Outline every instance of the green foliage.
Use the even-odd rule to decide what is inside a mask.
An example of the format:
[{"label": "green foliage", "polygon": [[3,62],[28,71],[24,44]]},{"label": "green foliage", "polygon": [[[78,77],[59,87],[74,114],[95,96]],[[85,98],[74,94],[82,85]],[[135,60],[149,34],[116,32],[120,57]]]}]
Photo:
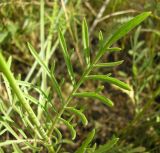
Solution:
[{"label": "green foliage", "polygon": [[[77,124],[72,121],[77,115],[81,120],[85,127],[88,123],[85,113],[73,106],[72,103],[76,98],[90,98],[94,100],[98,99],[99,100],[106,105],[111,107],[114,105],[112,101],[96,91],[79,91],[81,85],[85,83],[86,80],[99,80],[103,82],[111,83],[123,89],[130,90],[130,87],[125,83],[108,75],[99,75],[97,74],[93,75],[89,74],[96,68],[105,67],[113,67],[122,63],[124,61],[120,61],[105,63],[99,63],[99,61],[104,54],[120,51],[121,49],[117,47],[110,48],[112,45],[147,18],[150,14],[150,12],[144,12],[125,23],[119,28],[106,40],[104,40],[102,33],[99,34],[100,45],[97,53],[93,59],[92,56],[91,47],[89,37],[89,29],[86,20],[83,20],[82,25],[83,55],[85,63],[82,69],[82,74],[79,79],[76,78],[76,74],[73,70],[74,66],[72,63],[71,56],[68,51],[63,32],[67,29],[65,28],[61,30],[56,29],[57,23],[61,25],[64,21],[64,17],[68,19],[67,11],[59,9],[57,0],[53,5],[53,13],[51,17],[49,16],[50,29],[48,33],[48,37],[45,39],[45,24],[44,0],[40,0],[40,52],[39,54],[29,42],[28,47],[35,61],[25,81],[21,81],[20,77],[16,78],[12,73],[10,69],[11,63],[11,59],[6,62],[1,52],[0,55],[0,71],[2,72],[5,82],[10,103],[6,105],[2,98],[0,108],[2,115],[0,118],[0,136],[7,132],[11,134],[16,140],[7,140],[3,142],[0,142],[0,147],[5,149],[7,145],[12,145],[14,152],[25,152],[29,149],[33,152],[42,151],[43,152],[47,150],[51,153],[61,152],[63,149],[62,143],[72,143],[76,138],[77,133],[76,128]],[[57,78],[55,68],[53,72],[50,69],[49,60],[60,42],[61,49],[68,72],[68,76],[65,76],[65,80],[59,83]],[[90,146],[95,136],[95,130],[92,130],[88,135],[79,148],[76,149],[76,153],[82,153],[89,152],[102,153],[112,149],[117,142],[119,138],[113,138],[107,143],[101,146]],[[33,83],[27,83],[34,71],[36,73],[37,63],[41,66],[35,77],[35,81],[37,77],[41,80],[40,87]],[[66,96],[62,90],[63,83],[70,77],[72,90]],[[65,139],[65,137],[61,132],[61,123],[64,124],[71,134],[71,139],[69,138]],[[14,122],[13,116],[10,117],[11,112],[20,116],[23,128],[19,128],[18,124]],[[53,29],[58,32],[58,36],[55,37],[56,41],[52,48],[51,40],[53,35],[52,31]],[[0,42],[3,42],[7,34],[3,34],[0,39]],[[14,34],[16,30],[16,27],[11,27],[11,33]],[[33,97],[31,93],[34,91],[38,97]],[[18,145],[22,143],[25,147]],[[15,125],[13,129],[11,125]],[[57,102],[58,100],[58,105],[56,106]],[[0,151],[3,152],[2,148]],[[50,90],[52,88],[55,90]],[[71,35],[72,31],[70,31]]]},{"label": "green foliage", "polygon": [[99,63],[94,65],[94,67],[100,68],[103,67],[114,67],[119,65],[123,63],[123,59],[122,61],[111,62],[107,63]]},{"label": "green foliage", "polygon": [[69,122],[62,118],[59,119],[67,126],[70,131],[72,136],[72,140],[74,140],[76,137],[76,132],[73,126],[71,126],[73,125],[69,123]]},{"label": "green foliage", "polygon": [[114,43],[121,38],[127,33],[131,30],[136,26],[139,24],[148,17],[151,13],[152,12],[145,12],[143,13],[142,13],[139,15],[135,17],[126,23],[121,26],[107,41],[105,44],[104,48],[106,48]]},{"label": "green foliage", "polygon": [[117,138],[113,137],[110,141],[105,144],[101,146],[96,150],[95,151],[94,153],[105,153],[112,149],[115,144],[117,144],[117,143],[119,139],[120,138]]},{"label": "green foliage", "polygon": [[73,85],[75,84],[75,80],[72,66],[70,58],[70,56],[67,50],[67,46],[63,35],[60,29],[59,32],[59,38],[63,53],[64,57],[67,67],[68,72]]}]

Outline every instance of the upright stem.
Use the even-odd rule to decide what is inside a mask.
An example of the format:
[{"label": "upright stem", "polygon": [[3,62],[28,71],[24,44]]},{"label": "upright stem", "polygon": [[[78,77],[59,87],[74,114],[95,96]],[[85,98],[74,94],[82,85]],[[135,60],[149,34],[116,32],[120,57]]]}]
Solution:
[{"label": "upright stem", "polygon": [[[47,132],[47,134],[50,138],[52,134],[52,133],[54,130],[56,124],[61,116],[65,110],[66,107],[68,106],[72,99],[74,94],[79,88],[80,86],[83,82],[85,78],[92,70],[94,66],[94,64],[96,64],[102,55],[102,53],[104,49],[104,47],[102,47],[97,54],[95,58],[91,64],[84,72],[81,78],[75,86],[71,93],[68,97],[65,104],[62,106],[62,108],[59,113],[58,112],[54,119],[52,123],[51,127]],[[106,44],[105,48],[108,48],[109,44]]]}]

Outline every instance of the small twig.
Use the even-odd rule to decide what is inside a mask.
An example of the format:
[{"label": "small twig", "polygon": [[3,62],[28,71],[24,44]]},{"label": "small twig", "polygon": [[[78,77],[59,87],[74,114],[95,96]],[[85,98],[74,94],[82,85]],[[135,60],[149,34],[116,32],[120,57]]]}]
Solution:
[{"label": "small twig", "polygon": [[110,1],[111,0],[105,0],[105,1],[100,9],[98,14],[92,25],[90,29],[90,34],[91,34],[97,25],[98,23],[98,21],[102,16],[107,6]]},{"label": "small twig", "polygon": [[103,17],[98,19],[97,21],[97,25],[100,21],[101,22],[111,17],[117,16],[130,13],[135,13],[139,11],[131,9],[130,10],[120,11],[109,14]]},{"label": "small twig", "polygon": [[95,16],[97,15],[97,13],[90,4],[89,2],[84,2],[85,6],[89,9],[91,13]]}]

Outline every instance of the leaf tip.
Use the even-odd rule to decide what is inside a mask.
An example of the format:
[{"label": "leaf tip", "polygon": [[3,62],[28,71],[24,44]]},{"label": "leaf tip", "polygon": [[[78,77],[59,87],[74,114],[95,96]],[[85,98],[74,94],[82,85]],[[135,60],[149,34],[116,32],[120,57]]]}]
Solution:
[{"label": "leaf tip", "polygon": [[76,134],[72,135],[72,140],[75,140],[76,136]]},{"label": "leaf tip", "polygon": [[108,102],[108,106],[113,107],[114,107],[114,103],[109,99],[107,97]]}]

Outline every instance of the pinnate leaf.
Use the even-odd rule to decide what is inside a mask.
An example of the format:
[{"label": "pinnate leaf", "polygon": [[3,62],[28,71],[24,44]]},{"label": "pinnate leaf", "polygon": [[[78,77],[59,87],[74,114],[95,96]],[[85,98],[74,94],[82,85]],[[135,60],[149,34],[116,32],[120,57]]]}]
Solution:
[{"label": "pinnate leaf", "polygon": [[103,145],[101,145],[97,150],[96,149],[94,153],[108,153],[106,152],[113,148],[114,145],[118,142],[119,138],[117,138],[113,137],[110,141]]}]

